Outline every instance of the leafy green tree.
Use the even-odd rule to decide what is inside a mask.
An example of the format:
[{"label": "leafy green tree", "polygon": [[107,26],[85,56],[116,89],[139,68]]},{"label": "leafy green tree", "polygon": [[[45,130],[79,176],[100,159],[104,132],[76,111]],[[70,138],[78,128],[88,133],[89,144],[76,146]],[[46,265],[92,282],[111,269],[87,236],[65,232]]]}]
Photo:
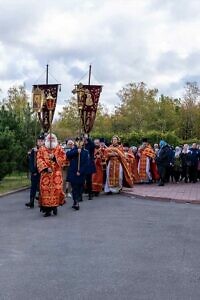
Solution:
[{"label": "leafy green tree", "polygon": [[53,130],[62,141],[68,137],[74,137],[79,135],[80,127],[80,120],[78,110],[77,101],[75,97],[73,97],[68,101],[67,101],[61,112],[59,114],[59,120],[55,121],[53,124]]},{"label": "leafy green tree", "polygon": [[182,103],[180,113],[180,117],[179,128],[180,126],[179,134],[181,138],[185,140],[190,139],[194,137],[200,137],[199,129],[200,123],[200,106],[199,102],[200,98],[200,90],[196,82],[187,82],[185,88],[185,92]]},{"label": "leafy green tree", "polygon": [[9,89],[7,97],[1,101],[0,106],[0,132],[4,132],[5,128],[14,135],[15,142],[18,147],[17,156],[15,154],[16,160],[16,170],[25,170],[27,167],[27,151],[35,144],[35,140],[36,136],[40,130],[38,121],[31,110],[27,94],[24,87],[15,87]]},{"label": "leafy green tree", "polygon": [[15,140],[15,137],[14,132],[11,131],[7,129],[3,130],[5,131],[0,131],[0,181],[8,174],[12,173],[12,171],[16,169],[16,162],[18,157],[18,153],[20,150],[20,148],[17,144]]},{"label": "leafy green tree", "polygon": [[[200,139],[200,113],[199,88],[196,83],[187,83],[185,89],[185,94],[183,99],[177,99],[164,95],[159,96],[158,89],[149,89],[145,83],[141,82],[139,83],[129,83],[119,91],[118,96],[120,100],[120,104],[115,109],[114,113],[110,113],[99,103],[96,119],[91,134],[94,137],[105,137],[108,141],[115,134],[121,136],[123,141],[128,141],[133,144],[139,145],[142,137],[147,136],[151,142],[157,142],[162,138],[166,139],[169,143],[174,145],[185,140],[196,140]],[[62,139],[69,137],[73,137],[79,134],[80,122],[77,105],[77,100],[73,96],[66,104],[59,116],[59,120],[54,123],[53,127],[58,135]]]},{"label": "leafy green tree", "polygon": [[134,130],[139,131],[149,126],[150,115],[154,115],[154,113],[156,102],[156,97],[158,90],[156,89],[148,89],[146,85],[142,82],[138,83],[130,83],[120,91],[119,91],[118,95],[122,103],[117,107],[115,112],[115,116],[113,116],[113,129],[119,131],[127,131],[127,128],[129,131]]}]

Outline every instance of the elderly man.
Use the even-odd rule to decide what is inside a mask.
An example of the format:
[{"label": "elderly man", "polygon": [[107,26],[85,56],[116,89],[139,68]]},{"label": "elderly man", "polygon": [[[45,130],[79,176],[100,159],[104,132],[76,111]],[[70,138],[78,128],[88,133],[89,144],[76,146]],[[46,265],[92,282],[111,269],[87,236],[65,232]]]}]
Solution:
[{"label": "elderly man", "polygon": [[37,157],[37,166],[41,176],[40,179],[40,206],[42,211],[45,212],[44,217],[51,216],[51,211],[53,211],[53,215],[57,215],[57,207],[64,204],[64,193],[62,188],[63,184],[62,175],[62,168],[66,162],[66,156],[65,152],[62,147],[58,144],[57,137],[53,134],[48,134],[45,140],[45,146],[43,146],[39,149]]}]

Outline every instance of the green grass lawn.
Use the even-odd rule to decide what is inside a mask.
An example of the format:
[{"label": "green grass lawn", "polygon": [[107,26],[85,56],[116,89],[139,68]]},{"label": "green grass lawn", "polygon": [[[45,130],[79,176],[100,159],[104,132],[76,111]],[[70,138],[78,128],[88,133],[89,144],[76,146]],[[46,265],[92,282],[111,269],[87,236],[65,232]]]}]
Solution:
[{"label": "green grass lawn", "polygon": [[27,176],[27,173],[17,173],[15,172],[10,175],[6,176],[0,183],[0,194],[2,194],[9,191],[15,190],[19,188],[29,186],[30,184],[30,180]]}]

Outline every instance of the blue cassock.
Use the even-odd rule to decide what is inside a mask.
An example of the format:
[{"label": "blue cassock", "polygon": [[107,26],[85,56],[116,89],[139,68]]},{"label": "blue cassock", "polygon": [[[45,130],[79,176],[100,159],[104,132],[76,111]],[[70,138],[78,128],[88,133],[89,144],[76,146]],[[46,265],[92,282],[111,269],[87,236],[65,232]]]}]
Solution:
[{"label": "blue cassock", "polygon": [[96,168],[94,160],[94,154],[95,146],[93,141],[89,138],[88,137],[87,142],[85,145],[85,149],[89,152],[89,158],[88,173],[86,174],[92,174],[96,172]]},{"label": "blue cassock", "polygon": [[82,148],[81,150],[80,157],[80,176],[77,176],[78,166],[78,148],[76,147],[66,153],[67,157],[70,161],[70,165],[68,171],[67,181],[68,181],[74,184],[83,184],[85,180],[86,174],[88,174],[89,162],[89,152],[86,150]]},{"label": "blue cassock", "polygon": [[34,148],[31,150],[31,152],[29,158],[29,169],[31,173],[38,173],[36,162],[36,159],[37,153]]}]

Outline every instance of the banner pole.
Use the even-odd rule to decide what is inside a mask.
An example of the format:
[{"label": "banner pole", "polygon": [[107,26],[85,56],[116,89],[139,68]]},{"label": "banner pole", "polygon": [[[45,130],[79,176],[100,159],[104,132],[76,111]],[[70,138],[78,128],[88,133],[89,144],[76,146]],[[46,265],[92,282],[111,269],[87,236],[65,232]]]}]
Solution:
[{"label": "banner pole", "polygon": [[48,69],[49,67],[47,63],[46,68],[46,83],[48,86]]},{"label": "banner pole", "polygon": [[90,85],[91,79],[91,70],[92,66],[90,64],[89,66],[89,74],[88,85]]}]

